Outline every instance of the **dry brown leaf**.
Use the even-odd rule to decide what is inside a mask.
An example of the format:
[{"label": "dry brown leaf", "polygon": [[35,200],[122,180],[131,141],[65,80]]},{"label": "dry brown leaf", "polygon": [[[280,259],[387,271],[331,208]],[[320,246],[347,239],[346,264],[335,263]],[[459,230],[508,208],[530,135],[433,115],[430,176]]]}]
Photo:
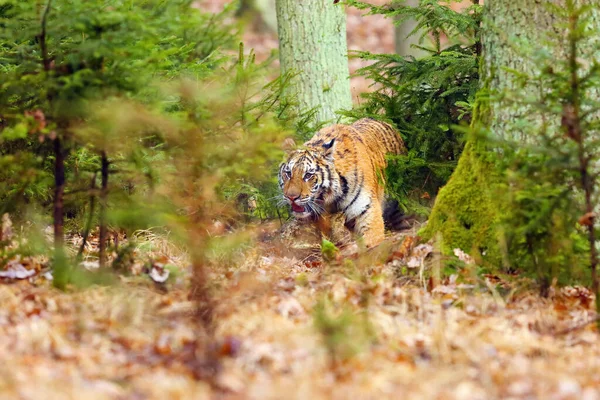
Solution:
[{"label": "dry brown leaf", "polygon": [[36,274],[36,270],[29,270],[24,267],[20,262],[16,261],[12,261],[7,264],[7,268],[0,272],[0,278],[11,279],[26,279]]},{"label": "dry brown leaf", "polygon": [[594,212],[588,212],[579,218],[578,223],[583,226],[592,226],[596,217],[596,213]]}]

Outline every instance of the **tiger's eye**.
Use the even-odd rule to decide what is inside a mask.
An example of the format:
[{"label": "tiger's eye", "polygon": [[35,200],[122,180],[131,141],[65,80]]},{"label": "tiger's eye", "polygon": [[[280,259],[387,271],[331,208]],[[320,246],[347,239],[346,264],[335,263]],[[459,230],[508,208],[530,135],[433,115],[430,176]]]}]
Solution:
[{"label": "tiger's eye", "polygon": [[311,177],[312,179],[313,174],[311,173],[307,173],[305,174],[303,179],[306,181],[308,181]]}]

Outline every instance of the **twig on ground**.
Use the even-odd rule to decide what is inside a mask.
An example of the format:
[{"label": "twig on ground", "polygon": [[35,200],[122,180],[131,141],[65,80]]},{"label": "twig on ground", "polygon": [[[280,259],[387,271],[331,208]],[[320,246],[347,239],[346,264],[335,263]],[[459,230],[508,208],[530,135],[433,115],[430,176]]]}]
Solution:
[{"label": "twig on ground", "polygon": [[568,334],[587,327],[588,326],[597,322],[600,321],[600,315],[596,315],[595,317],[585,322],[579,324],[559,331],[554,333],[555,336],[560,336]]}]

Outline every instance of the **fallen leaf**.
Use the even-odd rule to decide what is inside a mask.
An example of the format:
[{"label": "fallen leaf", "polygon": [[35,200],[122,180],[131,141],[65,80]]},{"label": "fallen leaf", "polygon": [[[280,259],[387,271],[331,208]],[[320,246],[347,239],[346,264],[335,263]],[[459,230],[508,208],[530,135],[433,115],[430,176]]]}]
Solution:
[{"label": "fallen leaf", "polygon": [[461,261],[469,265],[474,264],[474,262],[473,258],[462,250],[458,248],[454,248],[453,251],[454,255]]},{"label": "fallen leaf", "polygon": [[421,267],[425,259],[429,254],[433,252],[433,246],[426,244],[422,244],[415,247],[412,252],[411,255],[406,264],[407,268],[416,268]]},{"label": "fallen leaf", "polygon": [[237,338],[232,336],[227,336],[222,342],[219,349],[219,355],[224,356],[234,357],[238,354],[241,349],[241,345],[242,345],[241,341]]},{"label": "fallen leaf", "polygon": [[168,355],[172,353],[172,350],[170,342],[170,338],[169,336],[165,334],[161,334],[157,341],[155,342],[154,346],[154,350],[157,354],[164,355]]},{"label": "fallen leaf", "polygon": [[98,261],[82,261],[80,264],[80,266],[84,267],[86,270],[93,271],[98,269],[99,267],[100,266]]},{"label": "fallen leaf", "polygon": [[149,273],[150,278],[154,281],[158,283],[163,283],[168,279],[170,272],[168,269],[162,267],[157,265],[154,265]]},{"label": "fallen leaf", "polygon": [[594,212],[588,212],[579,218],[578,223],[583,226],[592,226],[596,217],[596,213]]},{"label": "fallen leaf", "polygon": [[22,264],[18,263],[12,263],[14,264],[9,264],[8,269],[0,272],[0,278],[15,279],[24,279],[28,278],[32,276],[36,273],[35,270],[29,270],[25,268]]},{"label": "fallen leaf", "polygon": [[407,236],[403,241],[399,250],[393,252],[392,255],[388,261],[396,260],[397,259],[401,260],[407,257],[417,243],[419,238],[415,236]]}]

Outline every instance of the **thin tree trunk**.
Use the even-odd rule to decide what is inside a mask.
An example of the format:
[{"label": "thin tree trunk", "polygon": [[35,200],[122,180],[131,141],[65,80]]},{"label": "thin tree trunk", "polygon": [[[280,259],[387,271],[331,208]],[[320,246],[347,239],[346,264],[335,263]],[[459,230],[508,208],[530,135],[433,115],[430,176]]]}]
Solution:
[{"label": "thin tree trunk", "polygon": [[[586,142],[589,138],[590,132],[585,132],[582,128],[582,106],[580,101],[581,89],[581,81],[579,75],[580,70],[578,58],[585,55],[579,54],[577,43],[574,39],[574,34],[577,30],[578,18],[570,18],[569,23],[569,57],[571,97],[563,106],[563,112],[561,122],[567,136],[577,142],[580,178],[585,198],[585,216],[589,216],[589,221],[587,221],[588,241],[590,248],[590,263],[593,291],[596,297],[596,311],[600,314],[600,298],[598,277],[597,273],[598,257],[596,245],[596,215],[595,210],[596,206],[593,201],[596,183],[591,175],[591,158],[586,147]],[[600,321],[597,326],[600,327]]]},{"label": "thin tree trunk", "polygon": [[54,168],[55,188],[53,206],[54,234],[54,238],[55,248],[61,250],[64,242],[64,198],[65,178],[64,151],[60,139],[57,138],[53,140],[54,146],[55,163]]},{"label": "thin tree trunk", "polygon": [[54,243],[53,278],[53,285],[60,289],[64,289],[69,282],[70,278],[70,267],[64,251],[64,200],[65,178],[65,151],[62,145],[60,138],[56,137],[53,142],[55,160],[54,171],[55,185],[53,205]]},{"label": "thin tree trunk", "polygon": [[346,36],[346,18],[344,8],[339,4],[333,4],[333,0],[276,0],[279,40],[280,58],[282,74],[298,74],[287,94],[288,98],[297,102],[297,110],[301,112],[316,109],[317,122],[331,122],[339,119],[335,111],[351,108],[352,102],[350,88]]},{"label": "thin tree trunk", "polygon": [[99,263],[100,267],[104,267],[106,264],[106,247],[108,234],[106,216],[107,202],[108,188],[109,166],[109,162],[105,151],[102,151],[101,156],[101,183],[100,200],[99,227]]},{"label": "thin tree trunk", "polygon": [[94,173],[91,181],[90,188],[90,196],[89,201],[90,207],[87,221],[85,227],[81,245],[78,252],[77,259],[81,260],[82,255],[89,236],[89,232],[90,232],[93,219],[93,215],[95,210],[95,201],[96,195],[95,191],[96,187],[96,181],[97,173]]},{"label": "thin tree trunk", "polygon": [[[412,46],[414,45],[419,45],[419,32],[409,36],[417,26],[417,21],[413,20],[409,20],[395,25],[394,29],[395,51],[398,55],[419,57],[427,54],[423,51]],[[420,4],[418,0],[407,0],[400,3],[403,5],[411,7],[416,7]]]},{"label": "thin tree trunk", "polygon": [[206,225],[198,213],[192,220],[192,228],[190,231],[190,242],[193,247],[192,260],[193,275],[190,290],[190,299],[196,304],[196,349],[194,367],[196,377],[207,381],[214,385],[214,381],[221,367],[219,356],[216,351],[215,346],[214,302],[210,293],[209,280],[206,263],[205,253],[206,249],[205,246],[207,239],[205,231],[202,227]]},{"label": "thin tree trunk", "polygon": [[236,12],[236,17],[248,22],[253,30],[260,33],[277,32],[277,19],[275,11],[275,0],[240,0],[240,5]]},{"label": "thin tree trunk", "polygon": [[48,0],[42,16],[41,23],[41,31],[38,37],[39,39],[42,62],[45,71],[49,71],[51,68],[51,60],[48,53],[47,44],[47,22],[48,18],[51,8],[52,0]]}]

